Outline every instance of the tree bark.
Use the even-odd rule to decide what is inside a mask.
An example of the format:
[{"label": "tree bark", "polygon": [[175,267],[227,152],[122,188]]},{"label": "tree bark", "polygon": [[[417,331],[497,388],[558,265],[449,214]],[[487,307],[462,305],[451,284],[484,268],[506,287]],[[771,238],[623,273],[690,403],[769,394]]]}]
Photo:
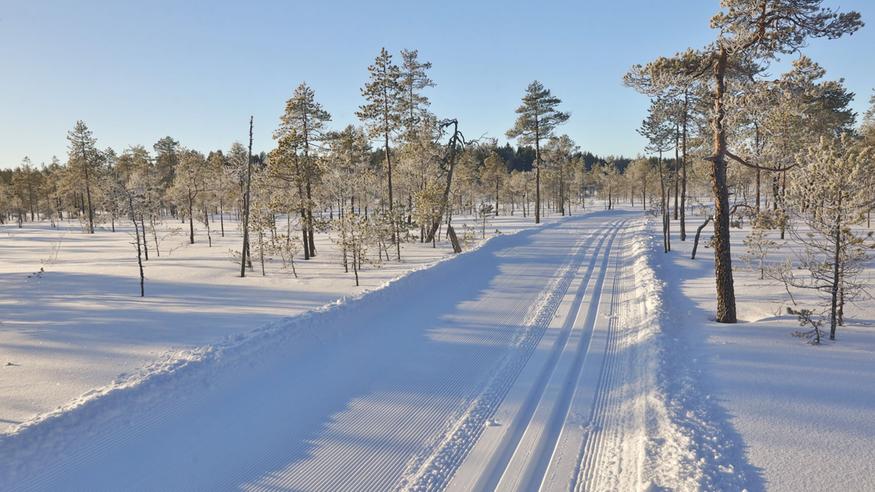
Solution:
[{"label": "tree bark", "polygon": [[535,223],[540,224],[541,214],[540,182],[541,159],[540,148],[539,144],[540,134],[539,121],[537,115],[535,118],[535,135],[536,165],[536,186]]},{"label": "tree bark", "polygon": [[245,188],[243,200],[244,211],[243,212],[243,243],[241,257],[241,271],[240,276],[245,278],[245,272],[249,251],[249,214],[251,183],[252,161],[253,124],[253,117],[251,115],[249,129],[249,140],[247,164],[247,171],[245,183]]},{"label": "tree bark", "polygon": [[85,177],[85,183],[87,199],[87,205],[89,225],[89,233],[94,235],[94,214],[92,204],[92,198],[90,184],[89,163],[83,146],[82,158]]},{"label": "tree bark", "polygon": [[715,276],[717,297],[716,321],[723,323],[733,323],[737,321],[730,241],[730,224],[726,161],[727,145],[726,141],[724,100],[725,94],[725,76],[728,63],[728,51],[722,46],[714,67],[715,83],[715,105],[712,125],[714,152],[711,169],[712,190],[715,202],[714,229]]},{"label": "tree bark", "polygon": [[[841,215],[837,214],[836,218],[834,247],[833,270],[833,280],[831,288],[831,305],[830,328],[830,340],[835,340],[836,331],[838,322],[838,300],[841,280],[840,277],[841,251]],[[838,209],[842,207],[840,195],[838,202]]]}]

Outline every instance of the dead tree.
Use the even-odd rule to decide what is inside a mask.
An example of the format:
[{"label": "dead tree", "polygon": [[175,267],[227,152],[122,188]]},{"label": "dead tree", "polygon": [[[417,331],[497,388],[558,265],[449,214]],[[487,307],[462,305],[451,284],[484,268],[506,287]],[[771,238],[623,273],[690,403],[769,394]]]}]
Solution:
[{"label": "dead tree", "polygon": [[[452,127],[452,132],[446,146],[446,152],[441,161],[441,167],[447,172],[447,177],[445,187],[443,192],[437,217],[442,217],[446,214],[449,201],[449,197],[452,185],[453,172],[460,152],[467,144],[463,135],[458,129],[458,122],[455,118],[441,121],[439,127],[442,133],[447,127]],[[441,223],[441,220],[435,220],[431,225],[426,237],[426,242],[433,242],[435,239],[435,235]],[[457,249],[455,244],[453,250]]]},{"label": "dead tree", "polygon": [[252,168],[252,154],[253,132],[253,117],[251,115],[249,129],[249,141],[247,163],[247,168],[245,182],[245,188],[243,200],[243,241],[241,259],[241,270],[240,276],[245,278],[245,272],[247,264],[247,260],[249,255],[249,232],[248,228],[249,216],[251,180]]}]

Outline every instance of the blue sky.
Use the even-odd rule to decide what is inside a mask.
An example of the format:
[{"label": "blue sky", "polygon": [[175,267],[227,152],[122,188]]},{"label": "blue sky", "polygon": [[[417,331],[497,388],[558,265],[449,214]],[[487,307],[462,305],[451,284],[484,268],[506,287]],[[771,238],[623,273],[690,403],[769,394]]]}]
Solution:
[{"label": "blue sky", "polygon": [[[234,140],[245,140],[249,115],[255,115],[255,149],[267,151],[285,101],[299,82],[307,80],[339,128],[355,120],[354,112],[362,102],[359,90],[367,78],[367,67],[383,45],[395,54],[403,48],[420,50],[421,57],[435,64],[431,74],[438,86],[426,92],[440,117],[458,117],[466,135],[504,138],[526,84],[538,78],[560,98],[572,117],[559,131],[570,135],[585,149],[600,154],[637,154],[644,144],[634,131],[646,111],[647,99],[622,86],[621,78],[630,65],[712,41],[707,19],[718,9],[719,0],[507,1],[261,1],[81,1],[0,0],[0,167],[15,167],[26,154],[36,163],[66,157],[66,133],[78,118],[87,121],[101,145],[120,150],[135,143],[150,146],[159,138],[170,134],[184,145],[204,151],[229,147]],[[855,109],[862,113],[875,84],[875,3],[870,0],[827,1],[827,5],[859,10],[870,25],[855,36],[835,41],[814,41],[805,52],[827,68],[830,78],[844,77],[849,88],[858,94]]]}]

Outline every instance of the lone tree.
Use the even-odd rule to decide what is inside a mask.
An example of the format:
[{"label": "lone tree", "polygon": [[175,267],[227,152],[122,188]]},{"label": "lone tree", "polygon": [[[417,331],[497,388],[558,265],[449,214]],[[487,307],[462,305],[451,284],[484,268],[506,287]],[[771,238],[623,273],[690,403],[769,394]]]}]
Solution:
[{"label": "lone tree", "polygon": [[663,158],[663,154],[671,149],[675,143],[675,131],[670,122],[665,101],[657,98],[651,102],[647,117],[637,132],[648,140],[647,150],[658,154],[657,162],[660,190],[660,205],[664,250],[667,254],[671,250],[670,235],[670,218],[666,186],[667,178]]},{"label": "lone tree", "polygon": [[242,206],[243,204],[242,217],[243,241],[241,255],[241,269],[240,278],[245,277],[245,273],[247,264],[251,267],[251,257],[249,235],[249,224],[252,175],[252,164],[253,158],[252,154],[254,117],[250,115],[249,130],[249,142],[247,152],[247,157],[243,175],[242,196]]},{"label": "lone tree", "polygon": [[570,117],[569,113],[558,111],[557,106],[562,102],[559,98],[552,96],[550,90],[545,88],[537,79],[528,86],[521,105],[516,111],[518,117],[513,128],[505,132],[508,138],[517,138],[522,145],[535,145],[535,223],[540,223],[541,211],[540,188],[541,155],[540,146],[541,141],[551,137],[556,126],[565,122]]},{"label": "lone tree", "polygon": [[651,74],[654,81],[665,80],[665,73],[673,73],[700,80],[711,80],[713,108],[711,116],[712,152],[708,159],[711,163],[711,182],[715,208],[714,229],[715,274],[717,297],[716,321],[726,323],[735,323],[737,318],[730,245],[730,211],[727,172],[728,159],[753,168],[775,172],[784,172],[785,168],[768,168],[741,158],[729,150],[726,107],[727,101],[727,77],[758,62],[766,64],[781,55],[795,53],[805,46],[808,38],[824,38],[835,39],[858,30],[863,25],[859,12],[842,13],[822,6],[824,0],[721,0],[722,10],[711,19],[711,26],[719,32],[717,40],[700,51],[690,50],[670,58],[661,57],[644,67],[633,67],[634,70]]}]

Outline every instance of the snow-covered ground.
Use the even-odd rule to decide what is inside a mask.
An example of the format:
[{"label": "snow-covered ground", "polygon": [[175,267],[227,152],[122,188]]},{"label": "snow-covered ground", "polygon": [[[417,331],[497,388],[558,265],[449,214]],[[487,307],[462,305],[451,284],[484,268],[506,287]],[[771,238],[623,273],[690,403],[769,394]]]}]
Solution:
[{"label": "snow-covered ground", "polygon": [[[724,325],[712,321],[715,308],[712,250],[700,248],[697,260],[689,259],[693,238],[681,243],[677,234],[678,224],[673,222],[673,253],[664,256],[657,223],[651,225],[651,247],[658,277],[663,281],[664,310],[660,386],[673,418],[688,441],[686,451],[691,459],[700,460],[704,464],[697,488],[713,490],[812,490],[875,491],[875,306],[870,300],[848,308],[847,326],[839,328],[836,342],[825,341],[822,346],[811,346],[790,334],[800,329],[795,318],[784,313],[789,301],[782,284],[760,278],[741,258],[746,249],[742,242],[750,227],[732,230],[732,247],[740,324]],[[794,247],[790,241],[781,244],[775,256],[789,254]],[[695,217],[688,222],[693,233],[703,218]],[[863,274],[871,285],[874,273],[871,266]],[[794,293],[802,303],[812,300],[804,293]],[[703,243],[710,237],[710,227],[703,231]]]},{"label": "snow-covered ground", "polygon": [[[63,222],[57,230],[46,224],[26,224],[21,230],[13,224],[0,226],[0,358],[0,434],[40,414],[53,410],[161,358],[172,358],[174,353],[217,342],[227,336],[248,332],[264,324],[376,288],[406,272],[429,265],[450,253],[449,245],[403,244],[402,263],[391,260],[378,265],[367,265],[361,275],[361,287],[356,287],[352,273],[344,273],[337,249],[326,234],[317,235],[318,256],[307,262],[297,260],[298,280],[277,262],[267,265],[267,276],[262,278],[259,266],[243,280],[230,252],[239,249],[241,240],[235,220],[226,219],[226,237],[222,237],[214,220],[212,247],[208,247],[205,231],[198,227],[195,245],[188,243],[188,225],[171,220],[159,226],[160,257],[149,237],[150,259],[145,265],[146,298],[139,298],[138,273],[130,228],[113,233],[104,228],[93,235],[83,234],[79,222]],[[533,228],[533,219],[515,215],[488,219],[486,237]],[[455,223],[461,237],[467,224],[480,240],[482,224],[470,218],[458,218]],[[559,216],[547,216],[544,223],[559,221]]]},{"label": "snow-covered ground", "polygon": [[0,439],[0,481],[18,489],[84,488],[91,490],[217,489],[282,490],[437,490],[442,489],[565,490],[571,487],[637,489],[648,483],[676,489],[682,482],[676,455],[663,451],[674,442],[673,427],[653,394],[658,312],[657,284],[647,261],[645,234],[636,212],[595,212],[492,240],[481,248],[415,272],[363,296],[161,361],[139,373],[98,391],[89,398],[20,427]]},{"label": "snow-covered ground", "polygon": [[[273,271],[268,277],[234,278],[227,250],[234,245],[182,246],[148,265],[150,295],[181,304],[152,304],[115,291],[136,288],[124,235],[113,248],[72,243],[65,261],[48,262],[45,273],[27,278],[38,266],[3,275],[19,283],[3,294],[22,335],[14,335],[4,320],[0,348],[9,346],[36,361],[69,360],[83,365],[61,377],[94,389],[56,409],[0,435],[0,489],[23,490],[484,490],[875,490],[875,334],[871,302],[852,307],[837,342],[815,347],[792,335],[797,321],[782,313],[786,297],[782,286],[762,280],[741,261],[745,231],[732,230],[741,324],[723,326],[711,321],[714,303],[712,250],[701,247],[698,260],[689,260],[692,238],[684,244],[675,234],[672,254],[664,255],[655,221],[626,208],[609,212],[600,210],[535,227],[505,217],[505,233],[462,255],[437,261],[447,251],[409,244],[402,266],[392,262],[364,274],[364,287],[356,291],[323,237],[320,260],[301,267],[299,282]],[[88,366],[92,343],[111,354],[97,363],[106,371],[131,357],[131,372],[106,385]],[[19,238],[25,244],[6,253],[41,257],[57,247]],[[77,272],[92,285],[78,294],[81,284],[52,284],[53,273]],[[3,384],[24,386],[9,375],[26,365],[3,366]],[[221,289],[225,295],[174,299],[177,295]],[[12,302],[30,285],[31,297],[23,307]],[[30,336],[30,345],[16,349],[11,336]],[[138,331],[119,321],[135,312]],[[48,310],[25,309],[36,304],[41,294]],[[169,324],[149,335],[158,320]],[[311,311],[289,319],[283,313]],[[64,331],[67,318],[77,330]]]}]

